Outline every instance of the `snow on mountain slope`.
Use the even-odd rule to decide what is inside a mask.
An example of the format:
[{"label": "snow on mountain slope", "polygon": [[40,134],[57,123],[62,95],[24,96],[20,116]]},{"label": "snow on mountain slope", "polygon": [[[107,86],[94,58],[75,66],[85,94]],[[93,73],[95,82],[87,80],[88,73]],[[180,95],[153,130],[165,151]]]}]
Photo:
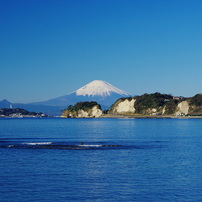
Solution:
[{"label": "snow on mountain slope", "polygon": [[108,83],[108,82],[100,80],[95,80],[77,90],[75,92],[77,96],[100,96],[104,97],[109,96],[113,93],[116,93],[124,96],[128,96],[129,95],[128,93],[117,88]]}]

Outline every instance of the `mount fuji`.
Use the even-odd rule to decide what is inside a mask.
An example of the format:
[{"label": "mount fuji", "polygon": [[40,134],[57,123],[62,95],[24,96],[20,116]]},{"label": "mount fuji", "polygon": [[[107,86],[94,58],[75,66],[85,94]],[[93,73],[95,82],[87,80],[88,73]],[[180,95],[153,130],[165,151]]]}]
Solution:
[{"label": "mount fuji", "polygon": [[102,109],[106,109],[110,107],[116,100],[122,97],[126,97],[131,95],[130,94],[124,91],[117,88],[105,81],[99,80],[94,80],[86,85],[71,93],[60,97],[41,102],[33,103],[31,104],[37,104],[49,106],[57,106],[64,107],[66,108],[67,106],[76,104],[77,102],[88,101],[95,101],[101,105]]}]

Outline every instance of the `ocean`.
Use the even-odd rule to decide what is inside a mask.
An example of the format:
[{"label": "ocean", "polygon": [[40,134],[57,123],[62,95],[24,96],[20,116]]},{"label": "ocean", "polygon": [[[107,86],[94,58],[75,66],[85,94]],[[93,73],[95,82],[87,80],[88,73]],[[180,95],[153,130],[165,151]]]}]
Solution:
[{"label": "ocean", "polygon": [[116,119],[110,118],[88,119],[35,118],[0,118],[0,201],[10,202],[37,201],[202,201],[202,119]]}]

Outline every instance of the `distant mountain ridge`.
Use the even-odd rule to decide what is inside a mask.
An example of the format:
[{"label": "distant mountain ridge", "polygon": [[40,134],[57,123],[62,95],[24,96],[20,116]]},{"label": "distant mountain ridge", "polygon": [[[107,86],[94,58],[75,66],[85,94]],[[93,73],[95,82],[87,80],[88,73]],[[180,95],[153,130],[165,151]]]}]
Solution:
[{"label": "distant mountain ridge", "polygon": [[5,108],[9,109],[8,108],[12,109],[17,108],[21,108],[32,112],[43,113],[47,114],[51,116],[58,116],[56,115],[60,116],[64,108],[63,107],[53,106],[37,105],[30,104],[16,103],[12,103],[5,99],[1,101],[0,102],[0,108]]},{"label": "distant mountain ridge", "polygon": [[1,101],[0,102],[0,108],[10,108],[10,107],[12,103],[5,99]]},{"label": "distant mountain ridge", "polygon": [[44,101],[25,104],[17,103],[11,103],[9,101],[5,100],[1,101],[0,104],[0,108],[5,107],[9,108],[11,104],[14,106],[12,107],[18,107],[23,108],[30,111],[41,112],[42,112],[49,115],[61,115],[62,111],[62,110],[66,109],[69,105],[73,105],[77,103],[77,102],[94,101],[101,105],[102,109],[107,109],[118,99],[122,97],[132,96],[130,94],[124,91],[119,89],[105,81],[99,80],[95,80],[69,94],[65,95],[59,97]]}]

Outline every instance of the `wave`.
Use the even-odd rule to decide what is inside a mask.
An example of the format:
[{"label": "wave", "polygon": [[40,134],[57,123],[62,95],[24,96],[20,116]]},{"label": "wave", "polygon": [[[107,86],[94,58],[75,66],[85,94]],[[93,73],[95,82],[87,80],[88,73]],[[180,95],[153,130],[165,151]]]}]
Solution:
[{"label": "wave", "polygon": [[85,144],[81,144],[77,146],[82,147],[101,147],[105,145],[91,145],[87,144],[89,145]]},{"label": "wave", "polygon": [[6,147],[11,148],[9,147],[14,147],[14,145],[9,145]]},{"label": "wave", "polygon": [[24,143],[22,144],[29,145],[49,145],[53,143],[51,142],[34,142],[32,143]]}]

